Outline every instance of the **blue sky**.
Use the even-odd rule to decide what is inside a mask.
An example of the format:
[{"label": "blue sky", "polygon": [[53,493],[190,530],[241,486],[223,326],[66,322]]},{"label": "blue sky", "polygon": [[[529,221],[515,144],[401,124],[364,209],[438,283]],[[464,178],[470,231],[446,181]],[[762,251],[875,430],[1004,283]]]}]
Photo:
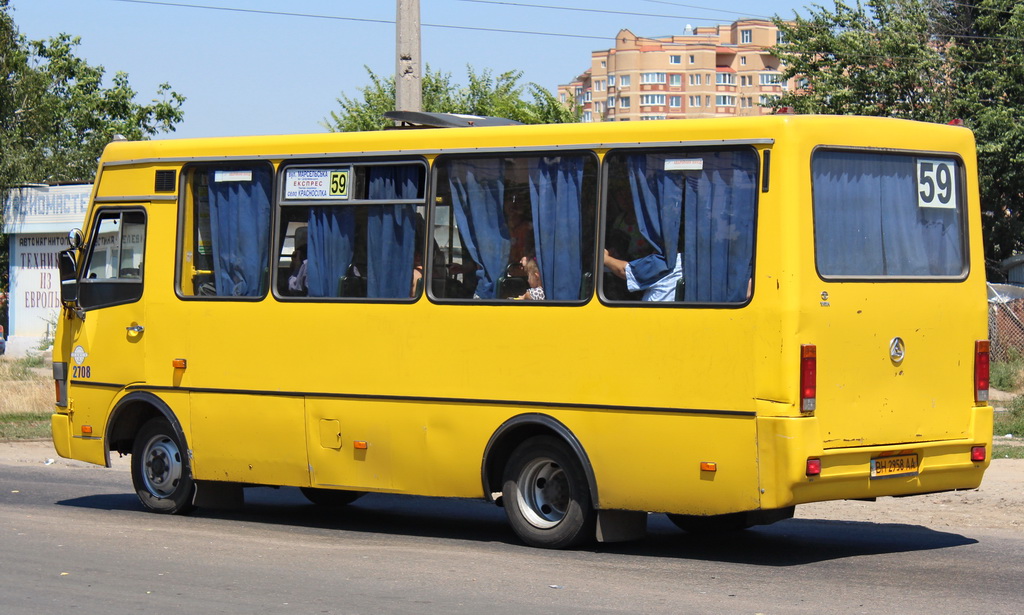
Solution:
[{"label": "blue sky", "polygon": [[[77,53],[91,63],[104,66],[109,77],[116,71],[125,71],[141,102],[152,99],[160,82],[169,82],[174,90],[187,97],[184,120],[170,136],[185,137],[323,132],[320,122],[338,107],[336,100],[342,93],[354,98],[369,81],[364,65],[379,75],[392,75],[395,63],[395,0],[154,0],[11,0],[12,15],[21,32],[31,39],[47,38],[62,32],[82,37]],[[451,73],[455,83],[466,84],[466,65],[499,73],[509,70],[522,70],[524,82],[534,82],[551,90],[589,68],[590,51],[608,48],[619,29],[628,28],[642,37],[681,33],[687,24],[698,26],[730,22],[741,17],[793,16],[794,12],[807,15],[803,0],[722,0],[697,9],[697,1],[637,0],[421,0],[422,60],[432,68]],[[260,12],[199,8],[218,7]]]}]

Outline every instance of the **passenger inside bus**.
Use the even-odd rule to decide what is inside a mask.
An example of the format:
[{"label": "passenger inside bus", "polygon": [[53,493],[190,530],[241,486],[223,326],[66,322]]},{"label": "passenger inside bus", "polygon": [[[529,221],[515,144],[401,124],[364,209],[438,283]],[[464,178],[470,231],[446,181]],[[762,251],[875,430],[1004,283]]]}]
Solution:
[{"label": "passenger inside bus", "polygon": [[643,291],[642,301],[677,301],[677,290],[682,280],[682,272],[683,260],[681,253],[677,253],[674,266],[670,271],[664,274],[664,265],[665,261],[659,254],[657,258],[646,257],[632,261],[618,259],[610,255],[608,249],[604,249],[604,265],[615,276],[626,281],[626,287],[631,292]]},{"label": "passenger inside bus", "polygon": [[302,226],[295,229],[294,240],[294,246],[291,258],[290,274],[288,278],[288,289],[290,294],[299,295],[305,295],[307,288],[306,284],[307,272],[307,244],[308,230],[307,226]]},{"label": "passenger inside bus", "polygon": [[448,158],[438,163],[439,192],[435,204],[435,237],[447,255],[451,273],[463,278],[449,285],[443,297],[494,300],[518,299],[531,289],[527,273],[522,270],[523,257],[533,258],[548,301],[575,301],[592,293],[591,258],[596,160],[589,155],[573,155],[488,158]]},{"label": "passenger inside bus", "polygon": [[539,267],[535,258],[530,258],[523,256],[521,260],[521,266],[526,273],[529,289],[518,298],[524,300],[545,300],[545,293],[542,284],[541,276]]}]

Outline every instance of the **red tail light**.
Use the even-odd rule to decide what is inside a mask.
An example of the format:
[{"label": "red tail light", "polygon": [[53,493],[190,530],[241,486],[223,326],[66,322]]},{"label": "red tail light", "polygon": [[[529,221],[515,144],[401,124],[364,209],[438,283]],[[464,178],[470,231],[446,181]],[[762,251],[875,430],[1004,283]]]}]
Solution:
[{"label": "red tail light", "polygon": [[985,446],[974,446],[971,450],[971,460],[975,462],[981,462],[985,461],[987,455]]},{"label": "red tail light", "polygon": [[806,413],[813,412],[816,408],[816,346],[812,344],[801,345],[800,380],[800,389],[801,411]]},{"label": "red tail light", "polygon": [[974,379],[975,401],[980,403],[989,401],[990,358],[989,350],[990,342],[987,340],[978,340],[975,344],[975,360]]}]

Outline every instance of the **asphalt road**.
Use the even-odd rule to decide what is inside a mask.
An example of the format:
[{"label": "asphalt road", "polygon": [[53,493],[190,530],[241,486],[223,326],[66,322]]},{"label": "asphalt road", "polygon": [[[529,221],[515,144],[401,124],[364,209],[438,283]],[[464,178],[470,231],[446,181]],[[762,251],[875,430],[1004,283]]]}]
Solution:
[{"label": "asphalt road", "polygon": [[1017,613],[1023,611],[1024,536],[1010,531],[929,529],[909,519],[887,524],[797,519],[723,538],[682,533],[660,515],[652,515],[646,540],[566,553],[522,547],[506,524],[502,510],[481,502],[370,495],[338,514],[315,508],[295,489],[250,489],[241,511],[203,510],[184,518],[145,513],[131,491],[129,474],[122,469],[0,464],[0,611],[3,615],[53,613],[532,613]]}]

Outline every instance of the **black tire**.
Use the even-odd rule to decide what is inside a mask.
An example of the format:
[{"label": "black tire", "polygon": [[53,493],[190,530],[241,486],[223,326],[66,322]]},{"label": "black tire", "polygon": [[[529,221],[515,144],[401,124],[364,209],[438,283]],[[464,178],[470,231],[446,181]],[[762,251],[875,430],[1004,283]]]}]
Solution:
[{"label": "black tire", "polygon": [[746,512],[706,516],[671,514],[666,515],[678,528],[691,533],[722,533],[737,532],[751,527],[756,524]]},{"label": "black tire", "polygon": [[342,507],[350,504],[364,495],[364,492],[320,488],[306,487],[301,487],[300,490],[305,497],[312,503],[319,506],[330,507]]},{"label": "black tire", "polygon": [[503,477],[503,505],[513,530],[528,545],[544,548],[557,549],[579,546],[594,540],[596,513],[591,503],[591,494],[585,473],[579,460],[562,440],[549,436],[537,436],[525,441],[514,450],[506,465]]},{"label": "black tire", "polygon": [[169,422],[162,418],[154,418],[144,424],[135,439],[131,462],[131,467],[133,483],[141,503],[150,511],[166,514],[186,514],[195,509],[193,502],[196,488],[185,448]]}]

